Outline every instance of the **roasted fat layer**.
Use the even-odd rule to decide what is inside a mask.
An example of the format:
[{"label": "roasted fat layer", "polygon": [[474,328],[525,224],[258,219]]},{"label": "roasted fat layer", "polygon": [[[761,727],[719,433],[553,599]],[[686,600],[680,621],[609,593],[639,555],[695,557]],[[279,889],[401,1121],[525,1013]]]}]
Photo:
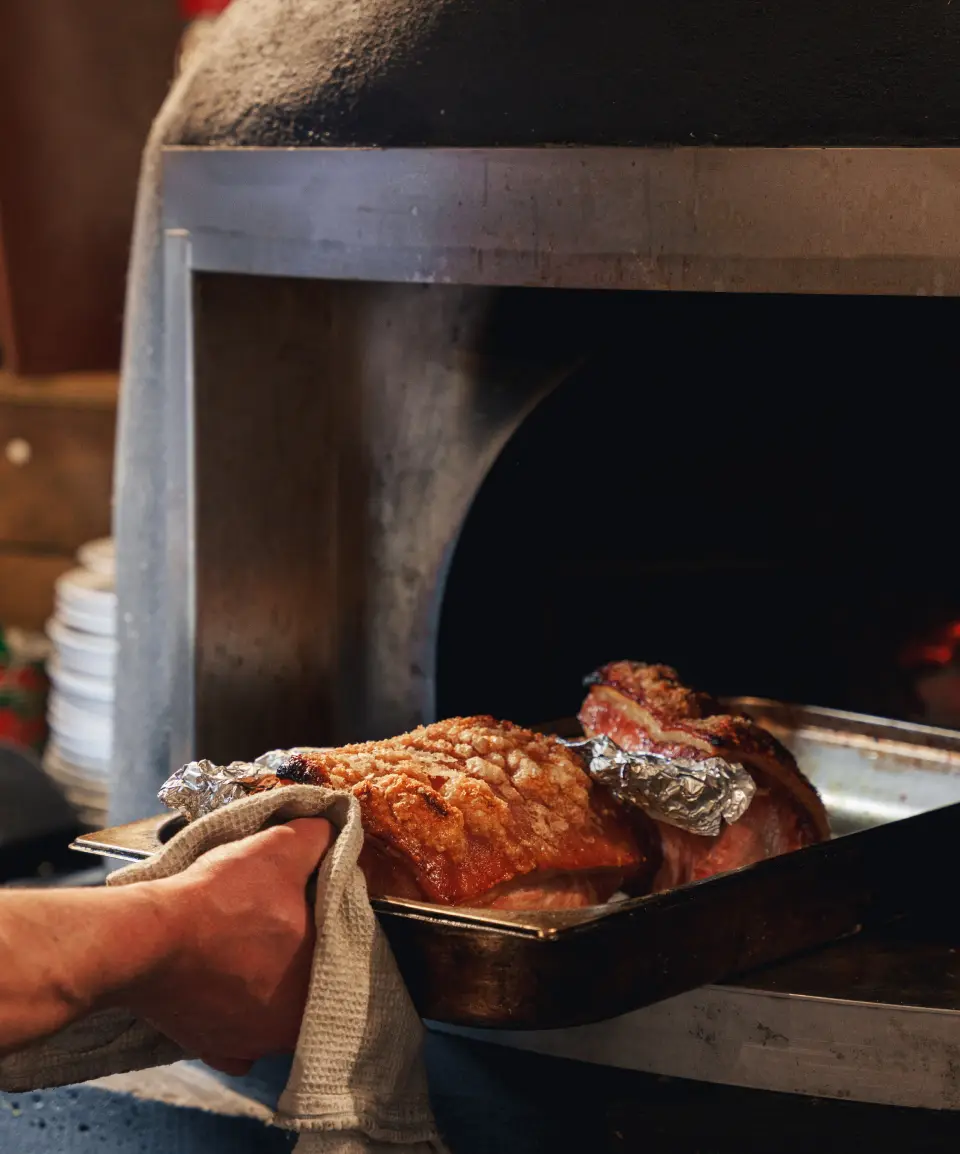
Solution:
[{"label": "roasted fat layer", "polygon": [[556,739],[489,717],[447,719],[392,739],[325,750],[296,750],[277,777],[261,783],[260,788],[303,779],[353,792],[359,800],[368,844],[361,862],[372,894],[414,897],[445,904],[491,903],[508,909],[515,901],[530,909],[543,877],[543,900],[556,906],[566,883],[570,904],[581,905],[610,896],[597,891],[595,878],[611,879],[614,891],[620,879],[633,876],[651,863],[638,828],[585,773],[576,756]]}]

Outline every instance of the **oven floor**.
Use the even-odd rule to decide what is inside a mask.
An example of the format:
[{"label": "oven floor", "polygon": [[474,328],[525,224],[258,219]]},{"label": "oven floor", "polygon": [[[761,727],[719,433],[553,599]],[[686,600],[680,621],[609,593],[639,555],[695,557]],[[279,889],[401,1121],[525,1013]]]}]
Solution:
[{"label": "oven floor", "polygon": [[[427,1044],[427,1059],[438,1119],[453,1154],[619,1154],[630,1151],[658,1154],[799,1154],[838,1152],[870,1146],[888,1152],[954,1152],[960,1139],[960,1114],[827,1101],[670,1079],[510,1051],[477,1042],[430,1035]],[[265,1125],[266,1107],[239,1092],[239,1079],[229,1086],[193,1067],[170,1068],[79,1087],[20,1095],[0,1095],[0,1150],[16,1154],[205,1154],[222,1150],[237,1154],[281,1154],[294,1148],[295,1137]]]}]

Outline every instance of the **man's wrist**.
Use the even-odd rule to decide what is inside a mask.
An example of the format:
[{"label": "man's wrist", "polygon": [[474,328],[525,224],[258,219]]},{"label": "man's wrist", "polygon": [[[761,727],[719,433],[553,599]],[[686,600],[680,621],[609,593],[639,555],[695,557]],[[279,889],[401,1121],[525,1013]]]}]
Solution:
[{"label": "man's wrist", "polygon": [[188,928],[189,911],[181,903],[167,901],[166,882],[150,882],[121,887],[51,891],[38,897],[27,893],[2,894],[0,925],[0,1057],[36,1039],[54,1034],[95,1010],[117,1006],[136,1007],[135,993],[141,985],[148,987],[177,956]]},{"label": "man's wrist", "polygon": [[105,891],[111,897],[103,920],[111,943],[118,951],[113,963],[100,973],[91,973],[88,978],[89,987],[85,995],[91,1009],[133,1005],[139,1000],[140,991],[169,963],[181,946],[184,911],[180,903],[168,900],[168,884],[165,880],[129,884]]}]

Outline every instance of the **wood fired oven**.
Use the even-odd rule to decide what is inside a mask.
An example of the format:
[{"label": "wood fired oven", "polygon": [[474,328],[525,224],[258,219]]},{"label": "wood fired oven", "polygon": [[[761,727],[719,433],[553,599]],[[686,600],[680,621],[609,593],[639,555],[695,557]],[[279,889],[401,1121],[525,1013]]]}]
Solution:
[{"label": "wood fired oven", "polygon": [[[124,460],[117,491],[121,628],[114,818],[142,818],[168,770],[199,754],[220,762],[288,744],[327,744],[390,735],[442,714],[483,710],[534,723],[573,712],[584,672],[618,656],[670,661],[708,688],[911,718],[921,707],[898,659],[904,644],[957,613],[952,516],[952,321],[960,288],[960,159],[956,152],[955,12],[929,3],[905,10],[673,6],[667,10],[602,4],[585,23],[581,5],[402,3],[276,6],[246,0],[227,16],[219,47],[180,87],[180,109],[167,118],[163,181],[163,375],[152,441]],[[592,1054],[662,1070],[660,1038],[673,1039],[668,1073],[916,1105],[956,1105],[960,1095],[945,1022],[903,1044],[936,1072],[922,1081],[885,1076],[871,1057],[905,1013],[884,998],[877,1014],[848,1000],[851,954],[791,987],[713,988],[658,1006],[587,1041]],[[770,1038],[784,1038],[782,1060],[734,1070],[737,1055],[768,1044],[743,1033],[757,1008]],[[859,1057],[823,1057],[830,1038],[849,1037]],[[706,1054],[710,1020],[722,1021],[727,1049]],[[144,489],[160,514],[141,524]],[[553,1048],[582,1057],[575,1040]]]}]

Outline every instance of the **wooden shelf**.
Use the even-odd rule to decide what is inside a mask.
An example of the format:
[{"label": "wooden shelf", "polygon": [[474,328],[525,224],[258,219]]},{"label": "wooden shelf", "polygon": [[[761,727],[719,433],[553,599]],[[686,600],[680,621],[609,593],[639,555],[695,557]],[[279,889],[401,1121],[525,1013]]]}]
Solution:
[{"label": "wooden shelf", "polygon": [[25,377],[0,371],[0,624],[39,629],[53,610],[53,585],[58,575],[75,566],[75,550],[86,541],[110,533],[110,501],[118,388],[118,375],[106,373]]},{"label": "wooden shelf", "polygon": [[76,567],[74,556],[48,555],[9,551],[0,544],[0,625],[13,626],[39,632],[53,611],[55,581],[61,574]]},{"label": "wooden shelf", "polygon": [[0,404],[50,405],[60,407],[112,410],[116,408],[119,390],[119,376],[114,373],[77,373],[26,377],[0,371]]}]

